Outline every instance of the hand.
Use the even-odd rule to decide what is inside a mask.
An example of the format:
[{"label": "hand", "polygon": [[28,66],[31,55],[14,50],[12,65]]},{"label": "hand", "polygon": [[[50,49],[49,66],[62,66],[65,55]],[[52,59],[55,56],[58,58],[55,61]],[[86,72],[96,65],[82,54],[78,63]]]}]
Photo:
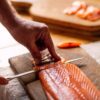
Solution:
[{"label": "hand", "polygon": [[11,32],[14,38],[20,43],[28,48],[32,55],[36,63],[40,63],[41,59],[41,56],[40,51],[46,49],[47,47],[51,55],[55,60],[56,61],[60,60],[60,58],[56,53],[54,49],[54,46],[51,38],[50,35],[47,25],[46,25],[42,23],[32,21],[22,20],[24,19],[19,19],[18,22],[18,26],[17,24],[16,28],[14,28]]},{"label": "hand", "polygon": [[5,78],[1,76],[0,77],[0,85],[4,85],[8,84],[8,80]]}]

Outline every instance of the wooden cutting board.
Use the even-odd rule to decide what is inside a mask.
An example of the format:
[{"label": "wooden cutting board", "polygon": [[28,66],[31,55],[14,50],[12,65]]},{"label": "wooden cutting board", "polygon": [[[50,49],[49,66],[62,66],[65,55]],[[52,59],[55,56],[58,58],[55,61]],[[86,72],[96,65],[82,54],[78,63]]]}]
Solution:
[{"label": "wooden cutting board", "polygon": [[[53,24],[59,26],[65,27],[67,30],[67,28],[72,29],[70,28],[74,29],[78,29],[91,32],[95,32],[93,33],[91,34],[94,34],[99,31],[100,31],[100,20],[96,21],[93,22],[82,19],[81,19],[78,17],[73,15],[71,16],[65,15],[63,12],[64,9],[72,4],[72,2],[76,1],[74,0],[35,0],[33,4],[33,6],[30,10],[30,12],[34,20],[45,22],[51,24]],[[100,0],[83,0],[87,3],[95,6],[99,8],[100,8]]]},{"label": "wooden cutting board", "polygon": [[[75,64],[79,66],[77,67],[81,67],[80,68],[87,76],[88,78],[89,76],[90,81],[91,79],[93,83],[100,89],[100,65],[97,63],[96,62],[93,58],[86,53],[85,50],[84,50],[81,48],[65,49],[60,49],[56,48],[57,53],[58,53],[63,57],[68,60],[71,59],[73,59],[79,57],[85,57],[81,60],[73,62]],[[26,71],[31,70],[32,68],[32,64],[30,60],[30,59],[27,58],[32,57],[28,54],[23,54],[25,55],[21,55],[16,57],[10,58],[10,63],[13,70],[17,73],[21,73],[20,71],[22,68],[23,72]],[[34,74],[28,76],[27,74],[28,80],[30,83],[32,80],[32,75]],[[24,81],[25,83],[25,80],[26,76],[25,76]],[[34,76],[33,79],[34,81]],[[31,80],[28,79],[30,78]]]},{"label": "wooden cutting board", "polygon": [[[56,48],[57,53],[58,53],[63,57],[67,59],[67,60],[72,59],[79,57],[84,57],[84,59],[81,59],[83,60],[72,62],[77,65],[79,66],[77,67],[81,67],[80,68],[86,75],[96,86],[99,90],[100,88],[100,65],[92,58],[81,48],[67,49],[60,49]],[[20,78],[21,82],[23,81],[24,83],[24,86],[29,94],[31,96],[32,100],[44,100],[46,99],[45,95],[42,89],[41,88],[41,84],[38,82],[40,81],[34,80],[34,73],[29,75],[28,75]],[[32,64],[29,58],[32,56],[29,54],[25,54],[23,55],[22,55],[11,58],[10,57],[10,61],[9,59],[11,67],[15,72],[16,74],[21,73],[22,70],[24,72],[29,70],[32,69]],[[27,84],[26,86],[25,84],[26,82]],[[45,99],[43,99],[44,97]],[[37,87],[39,88],[36,88]],[[41,96],[42,95],[44,96]]]}]

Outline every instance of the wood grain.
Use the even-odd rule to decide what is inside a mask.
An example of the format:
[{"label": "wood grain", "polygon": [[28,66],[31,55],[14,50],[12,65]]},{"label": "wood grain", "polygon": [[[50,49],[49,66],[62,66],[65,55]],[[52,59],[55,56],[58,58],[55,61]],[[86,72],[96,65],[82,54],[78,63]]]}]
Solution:
[{"label": "wood grain", "polygon": [[[92,81],[97,87],[98,88],[100,89],[100,65],[92,58],[81,48],[67,49],[60,49],[56,48],[57,53],[61,55],[59,56],[61,56],[67,60],[73,59],[79,57],[84,57],[84,59],[81,59],[83,60],[73,62],[73,64],[75,64],[79,66],[80,68],[81,66],[81,69],[87,76],[91,81],[92,79]],[[26,57],[30,57],[30,55],[26,54],[22,55],[16,57],[10,58],[10,62],[12,69],[14,69],[15,72],[18,73],[24,72],[30,70],[32,67],[32,62]],[[32,75],[28,75],[27,78],[25,75],[24,80],[23,77],[19,79],[23,80],[23,81],[25,85],[27,81],[28,84],[31,80],[32,82],[32,77],[34,82],[35,78],[36,79],[34,74],[30,74]]]}]

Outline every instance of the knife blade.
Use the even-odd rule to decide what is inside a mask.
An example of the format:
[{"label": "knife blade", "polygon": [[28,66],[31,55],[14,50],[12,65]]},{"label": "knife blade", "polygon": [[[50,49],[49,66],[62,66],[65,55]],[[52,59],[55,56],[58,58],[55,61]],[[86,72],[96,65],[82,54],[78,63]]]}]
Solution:
[{"label": "knife blade", "polygon": [[[34,73],[40,70],[33,70],[35,69],[25,72],[15,75],[4,77],[7,79],[10,81],[10,80],[21,77],[22,76],[28,75],[29,74]],[[65,64],[79,60],[83,59],[83,57],[79,57],[81,58],[77,58],[69,60],[63,63],[65,63]]]}]

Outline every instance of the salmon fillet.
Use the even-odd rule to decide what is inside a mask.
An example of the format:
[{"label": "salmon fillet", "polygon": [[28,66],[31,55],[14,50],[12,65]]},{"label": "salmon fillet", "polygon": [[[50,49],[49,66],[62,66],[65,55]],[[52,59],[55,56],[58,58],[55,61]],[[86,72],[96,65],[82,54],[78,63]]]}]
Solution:
[{"label": "salmon fillet", "polygon": [[85,19],[86,17],[84,15],[86,11],[86,9],[81,9],[75,14],[79,17]]},{"label": "salmon fillet", "polygon": [[87,5],[85,2],[81,1],[82,2],[78,1],[74,1],[76,2],[73,2],[71,7],[66,7],[68,8],[64,9],[64,13],[70,15],[75,14],[81,9],[86,9]]},{"label": "salmon fillet", "polygon": [[64,10],[64,13],[68,15],[76,15],[81,18],[84,19],[88,19],[86,20],[93,21],[100,20],[100,8],[95,7],[90,5],[86,5],[88,4],[82,1],[76,1],[72,3],[72,6],[68,7]]},{"label": "salmon fillet", "polygon": [[86,12],[83,14],[84,18],[88,19],[89,20],[94,21],[100,19],[100,9],[93,6],[89,6],[88,8],[87,6]]},{"label": "salmon fillet", "polygon": [[[50,64],[48,65],[48,69],[47,69],[40,71],[39,76],[40,79],[44,89],[46,93],[49,100],[100,100],[100,93],[93,84],[86,76],[76,65],[72,64],[65,64],[60,61],[54,64]],[[49,67],[50,65],[50,69]],[[52,69],[51,67],[52,65]]]}]

